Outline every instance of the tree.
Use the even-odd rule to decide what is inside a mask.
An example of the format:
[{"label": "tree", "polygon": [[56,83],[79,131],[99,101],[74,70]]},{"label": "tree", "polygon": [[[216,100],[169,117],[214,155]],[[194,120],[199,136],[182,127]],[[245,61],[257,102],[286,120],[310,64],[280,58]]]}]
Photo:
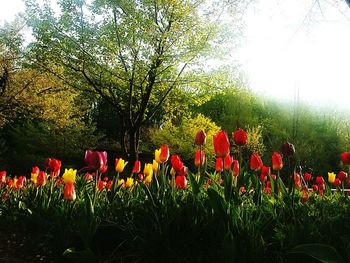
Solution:
[{"label": "tree", "polygon": [[[120,142],[125,153],[129,153],[131,159],[137,158],[139,143],[140,129],[155,116],[170,93],[175,91],[181,84],[186,83],[183,73],[193,62],[208,51],[217,33],[217,29],[213,20],[208,14],[206,1],[161,0],[124,1],[94,0],[90,4],[85,1],[77,0],[61,0],[57,1],[61,12],[55,13],[48,3],[41,6],[34,0],[26,0],[28,23],[32,28],[36,41],[31,45],[32,59],[36,66],[49,72],[77,89],[96,94],[111,105],[122,122],[116,125],[122,134]],[[55,67],[63,67],[63,72],[56,71]]]}]

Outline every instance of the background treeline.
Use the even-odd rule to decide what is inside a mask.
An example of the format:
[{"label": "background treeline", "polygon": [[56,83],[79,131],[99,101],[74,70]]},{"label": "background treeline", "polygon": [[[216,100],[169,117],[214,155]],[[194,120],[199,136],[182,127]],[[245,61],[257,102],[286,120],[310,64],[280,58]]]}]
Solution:
[{"label": "background treeline", "polygon": [[[130,160],[137,158],[151,161],[153,150],[161,144],[169,144],[172,152],[180,154],[190,168],[193,161],[194,144],[192,140],[199,129],[205,129],[208,135],[207,152],[208,167],[213,167],[212,135],[222,128],[229,133],[240,127],[248,130],[249,138],[243,154],[260,152],[268,165],[272,151],[279,150],[282,143],[288,140],[296,146],[298,164],[304,169],[313,169],[314,174],[338,170],[340,151],[350,150],[348,114],[341,114],[332,109],[317,110],[302,103],[302,99],[292,98],[286,102],[265,98],[252,92],[241,76],[239,69],[231,66],[208,67],[208,61],[214,58],[216,62],[227,52],[231,52],[230,42],[236,28],[231,26],[231,22],[239,27],[235,15],[246,1],[231,2],[227,1],[90,1],[92,2],[59,0],[60,12],[56,12],[49,4],[41,5],[34,0],[26,0],[26,13],[21,19],[3,25],[0,29],[0,169],[6,169],[12,174],[28,173],[33,165],[42,164],[45,158],[52,156],[61,159],[66,166],[81,167],[84,150],[88,148],[107,150],[111,156],[109,165],[113,167],[113,158],[118,155]],[[24,28],[31,28],[32,40],[25,39],[22,32]],[[216,19],[222,12],[227,12],[225,20]]]}]

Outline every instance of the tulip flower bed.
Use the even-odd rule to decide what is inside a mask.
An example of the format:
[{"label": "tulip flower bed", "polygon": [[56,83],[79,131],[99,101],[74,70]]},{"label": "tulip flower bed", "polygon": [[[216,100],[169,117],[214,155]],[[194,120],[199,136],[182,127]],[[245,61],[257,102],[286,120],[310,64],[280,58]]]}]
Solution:
[{"label": "tulip flower bed", "polygon": [[[19,229],[34,241],[29,246],[36,250],[37,241],[49,248],[55,261],[61,262],[271,262],[350,262],[350,198],[347,194],[347,173],[341,170],[337,175],[329,172],[326,182],[322,176],[315,176],[285,165],[295,152],[294,145],[287,143],[282,146],[282,154],[275,152],[270,160],[271,167],[264,164],[259,154],[253,153],[250,157],[248,167],[239,167],[242,162],[241,148],[246,144],[246,134],[242,129],[233,133],[234,146],[239,152],[237,160],[230,155],[231,147],[226,133],[220,132],[214,136],[214,148],[217,158],[215,172],[205,171],[205,132],[199,132],[195,140],[196,145],[195,164],[198,168],[197,173],[190,173],[179,155],[170,155],[168,146],[164,145],[156,151],[154,163],[145,163],[141,172],[141,164],[138,160],[133,164],[132,175],[126,177],[123,173],[125,166],[130,164],[120,158],[116,159],[114,176],[107,177],[107,153],[86,150],[85,159],[86,166],[80,170],[66,169],[61,174],[61,161],[51,158],[43,170],[33,166],[31,177],[9,177],[5,171],[0,172],[1,188],[0,220],[3,229]],[[340,154],[345,167],[350,165],[350,153]]]}]

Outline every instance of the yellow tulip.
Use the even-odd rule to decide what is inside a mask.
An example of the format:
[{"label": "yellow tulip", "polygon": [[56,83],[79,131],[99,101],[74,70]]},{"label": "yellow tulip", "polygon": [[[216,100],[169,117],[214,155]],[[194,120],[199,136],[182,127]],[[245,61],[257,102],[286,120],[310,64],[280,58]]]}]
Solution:
[{"label": "yellow tulip", "polygon": [[336,176],[334,172],[330,173],[328,171],[328,182],[330,183],[334,183]]},{"label": "yellow tulip", "polygon": [[153,160],[153,163],[152,168],[154,173],[157,173],[158,172],[159,164],[156,160]]},{"label": "yellow tulip", "polygon": [[122,173],[125,167],[128,163],[129,162],[124,162],[126,161],[121,158],[117,159],[119,158],[116,158],[115,163],[115,168],[117,173]]},{"label": "yellow tulip", "polygon": [[147,175],[144,180],[144,183],[148,185],[149,184],[151,183],[153,176],[153,174],[149,174],[151,175]]},{"label": "yellow tulip", "polygon": [[118,179],[118,186],[123,185],[125,183],[124,179]]},{"label": "yellow tulip", "polygon": [[146,176],[146,177],[150,175],[152,176],[153,174],[153,165],[151,163],[147,163],[146,165],[145,163],[143,174],[144,172],[144,176]]},{"label": "yellow tulip", "polygon": [[73,183],[75,182],[77,170],[73,170],[71,167],[68,171],[68,169],[65,169],[65,171],[62,177],[65,184],[69,183]]},{"label": "yellow tulip", "polygon": [[156,149],[155,152],[155,158],[154,158],[156,162],[160,164],[161,163],[160,159],[161,149]]},{"label": "yellow tulip", "polygon": [[133,186],[134,180],[133,178],[129,177],[128,177],[125,184],[126,188],[129,188]]},{"label": "yellow tulip", "polygon": [[35,186],[37,183],[37,179],[38,175],[39,174],[33,173],[31,175],[31,180]]}]

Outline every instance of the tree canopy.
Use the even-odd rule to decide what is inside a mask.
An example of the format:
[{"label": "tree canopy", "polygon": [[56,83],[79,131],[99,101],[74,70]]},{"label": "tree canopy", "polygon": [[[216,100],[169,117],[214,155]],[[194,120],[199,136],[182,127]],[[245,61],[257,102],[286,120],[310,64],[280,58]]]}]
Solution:
[{"label": "tree canopy", "polygon": [[26,0],[28,23],[32,29],[35,40],[31,45],[31,59],[38,68],[46,70],[71,86],[77,89],[96,94],[112,105],[121,122],[115,126],[122,131],[121,144],[125,151],[129,150],[132,156],[137,154],[140,129],[143,125],[153,118],[170,93],[187,81],[183,73],[189,65],[207,52],[215,41],[217,33],[217,27],[213,17],[209,15],[210,8],[207,1],[177,0],[109,1],[105,0],[83,1],[60,0],[56,2],[59,8],[59,12],[55,12],[48,2],[41,6],[34,0]]}]

